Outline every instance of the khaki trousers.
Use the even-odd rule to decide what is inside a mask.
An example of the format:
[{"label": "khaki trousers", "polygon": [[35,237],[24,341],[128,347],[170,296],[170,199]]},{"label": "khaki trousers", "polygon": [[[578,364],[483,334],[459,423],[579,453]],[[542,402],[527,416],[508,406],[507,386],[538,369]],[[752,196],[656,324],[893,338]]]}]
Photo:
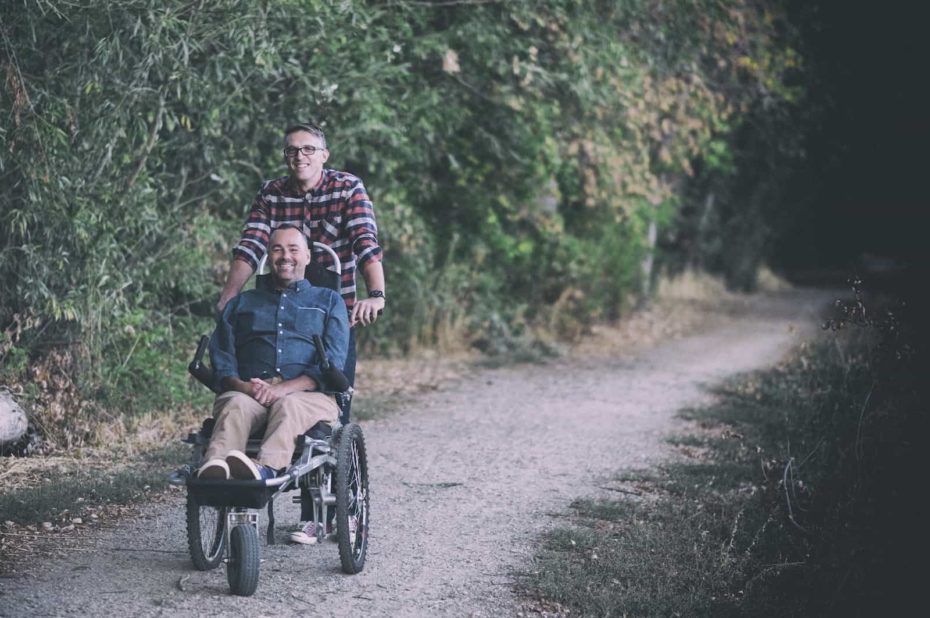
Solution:
[{"label": "khaki trousers", "polygon": [[339,410],[334,397],[320,392],[294,392],[283,397],[267,408],[248,395],[235,391],[227,391],[216,397],[213,410],[215,422],[210,443],[205,453],[205,460],[216,458],[225,458],[230,450],[245,451],[248,438],[254,432],[265,426],[262,444],[256,459],[261,464],[279,470],[289,465],[296,446],[296,438],[320,421],[332,423],[338,419]]}]

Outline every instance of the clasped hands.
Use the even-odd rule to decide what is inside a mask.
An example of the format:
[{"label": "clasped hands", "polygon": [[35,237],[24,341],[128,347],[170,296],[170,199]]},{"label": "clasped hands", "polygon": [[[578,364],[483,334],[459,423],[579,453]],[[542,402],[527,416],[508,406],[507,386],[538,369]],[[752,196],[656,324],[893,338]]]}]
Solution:
[{"label": "clasped hands", "polygon": [[282,383],[276,384],[272,384],[259,378],[251,378],[248,383],[251,391],[249,395],[261,404],[265,406],[269,406],[288,393],[286,393],[282,387]]},{"label": "clasped hands", "polygon": [[252,378],[247,381],[232,377],[226,377],[224,384],[227,389],[239,391],[251,397],[261,404],[267,407],[289,394],[298,391],[314,391],[319,389],[317,382],[309,376],[303,375],[290,380],[275,383],[258,378]]}]

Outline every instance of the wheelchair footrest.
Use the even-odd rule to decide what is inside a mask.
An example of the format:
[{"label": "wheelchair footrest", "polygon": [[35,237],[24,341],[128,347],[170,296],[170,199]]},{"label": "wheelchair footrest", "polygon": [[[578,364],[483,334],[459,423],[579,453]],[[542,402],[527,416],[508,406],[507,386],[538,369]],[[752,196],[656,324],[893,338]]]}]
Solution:
[{"label": "wheelchair footrest", "polygon": [[279,487],[268,487],[263,480],[222,480],[190,478],[186,483],[189,494],[199,506],[226,507],[263,508],[277,491]]}]

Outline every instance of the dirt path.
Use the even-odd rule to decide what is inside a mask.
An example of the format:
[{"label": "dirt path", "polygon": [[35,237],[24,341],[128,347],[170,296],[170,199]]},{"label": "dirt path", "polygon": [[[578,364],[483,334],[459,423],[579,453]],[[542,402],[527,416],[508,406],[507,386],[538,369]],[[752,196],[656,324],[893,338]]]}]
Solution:
[{"label": "dirt path", "polygon": [[[313,547],[285,545],[263,546],[260,586],[252,598],[229,596],[224,567],[205,573],[192,570],[186,550],[181,492],[167,503],[149,506],[138,519],[86,537],[77,548],[28,575],[0,580],[0,616],[92,615],[97,616],[282,616],[309,615],[319,603],[325,616],[516,616],[521,604],[513,592],[514,571],[529,565],[538,537],[576,497],[593,495],[618,469],[649,466],[672,454],[664,439],[679,426],[675,411],[708,400],[705,387],[735,373],[769,366],[816,327],[815,311],[833,296],[797,290],[754,299],[749,306],[703,334],[663,344],[638,358],[562,359],[551,363],[480,372],[452,387],[417,399],[416,407],[387,419],[364,423],[370,458],[372,527],[369,559],[364,573],[351,577],[340,574],[335,544]],[[278,539],[284,541],[288,524],[297,520],[300,511],[285,498],[277,505]]]}]

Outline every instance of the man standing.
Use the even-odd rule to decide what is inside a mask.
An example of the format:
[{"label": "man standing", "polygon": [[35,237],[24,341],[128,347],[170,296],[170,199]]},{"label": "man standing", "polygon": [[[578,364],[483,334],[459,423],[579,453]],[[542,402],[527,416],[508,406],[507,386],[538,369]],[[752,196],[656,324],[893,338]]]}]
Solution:
[{"label": "man standing", "polygon": [[[254,200],[239,242],[233,251],[234,257],[226,282],[217,305],[219,312],[239,292],[264,255],[270,233],[280,225],[289,224],[299,227],[310,242],[321,242],[331,247],[338,254],[342,269],[342,295],[349,313],[349,327],[370,325],[385,307],[385,283],[382,265],[382,250],[377,239],[377,228],[373,207],[362,181],[354,175],[322,167],[329,158],[324,132],[311,122],[290,126],[285,132],[284,155],[290,175],[266,182]],[[351,331],[345,373],[350,383],[354,383],[355,361],[355,336]],[[356,269],[361,270],[366,283],[368,298],[356,300]],[[325,266],[331,265],[331,258],[326,254],[321,262]]]},{"label": "man standing", "polygon": [[[198,471],[199,478],[226,479],[265,479],[273,477],[289,464],[296,445],[295,438],[320,421],[333,422],[338,418],[339,409],[334,396],[328,392],[319,365],[319,352],[313,342],[313,334],[321,337],[330,361],[339,368],[345,361],[348,339],[348,318],[343,300],[332,289],[313,286],[303,277],[311,256],[305,236],[294,226],[281,226],[270,235],[269,258],[272,271],[272,285],[246,291],[227,302],[218,320],[209,348],[215,379],[223,387],[214,404],[215,423],[210,443],[204,455],[206,462]],[[261,448],[254,462],[243,453],[249,434],[266,424]]]}]

